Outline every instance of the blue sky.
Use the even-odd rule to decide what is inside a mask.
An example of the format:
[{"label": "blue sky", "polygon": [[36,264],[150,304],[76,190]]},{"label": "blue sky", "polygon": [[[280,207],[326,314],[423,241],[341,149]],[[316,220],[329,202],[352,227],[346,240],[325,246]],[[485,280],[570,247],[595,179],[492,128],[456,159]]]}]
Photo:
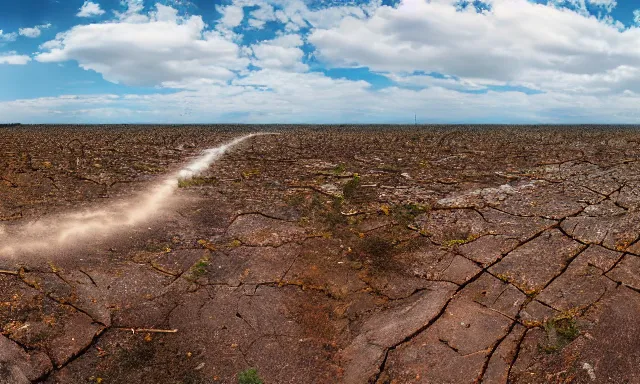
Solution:
[{"label": "blue sky", "polygon": [[640,22],[640,4],[630,0],[356,0],[352,1],[322,0],[23,0],[0,2],[0,122],[54,123],[411,123],[415,113],[422,123],[640,123],[640,31],[635,15]]}]

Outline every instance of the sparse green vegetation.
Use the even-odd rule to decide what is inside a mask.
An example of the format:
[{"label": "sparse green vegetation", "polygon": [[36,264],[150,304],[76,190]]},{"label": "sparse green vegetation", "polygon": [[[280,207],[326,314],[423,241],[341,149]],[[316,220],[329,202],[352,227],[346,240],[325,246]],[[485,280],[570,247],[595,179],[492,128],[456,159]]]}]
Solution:
[{"label": "sparse green vegetation", "polygon": [[166,242],[161,242],[149,241],[145,246],[145,251],[150,252],[156,253],[159,252],[164,252],[166,253],[171,251],[171,244]]},{"label": "sparse green vegetation", "polygon": [[236,239],[233,239],[228,245],[228,247],[232,248],[236,248],[242,245],[242,242],[240,240]]},{"label": "sparse green vegetation", "polygon": [[447,240],[442,243],[443,246],[448,247],[453,247],[466,244],[476,239],[478,237],[474,236],[470,236],[464,239],[455,239]]},{"label": "sparse green vegetation", "polygon": [[497,278],[504,283],[508,283],[512,280],[511,279],[508,275],[499,273],[500,274],[495,275],[496,279]]},{"label": "sparse green vegetation", "polygon": [[339,175],[345,172],[346,170],[346,166],[345,168],[344,164],[339,164],[332,170],[335,175]]},{"label": "sparse green vegetation", "polygon": [[191,276],[195,278],[202,276],[207,273],[207,268],[209,264],[209,258],[208,256],[204,256],[195,263],[191,268]]},{"label": "sparse green vegetation", "polygon": [[357,173],[344,185],[343,190],[343,196],[348,199],[354,197],[355,193],[361,182],[360,177]]},{"label": "sparse green vegetation", "polygon": [[247,170],[242,172],[242,177],[245,179],[249,179],[259,175],[261,173],[259,169],[250,169],[252,170]]},{"label": "sparse green vegetation", "polygon": [[552,353],[560,350],[577,338],[580,334],[580,330],[576,321],[572,314],[562,314],[544,323],[544,329],[546,332],[547,340],[546,344],[541,346],[542,350],[547,353]]},{"label": "sparse green vegetation", "polygon": [[133,163],[132,168],[138,171],[150,173],[160,173],[165,171],[165,169],[161,167],[157,167],[143,163]]},{"label": "sparse green vegetation", "polygon": [[413,203],[393,206],[391,210],[392,214],[392,217],[398,222],[403,225],[408,225],[415,221],[415,218],[419,215],[428,211],[429,211],[430,207],[429,206]]},{"label": "sparse green vegetation", "polygon": [[260,377],[257,370],[254,368],[250,368],[244,371],[243,371],[238,374],[238,384],[264,384],[263,380]]},{"label": "sparse green vegetation", "polygon": [[189,179],[182,179],[178,180],[178,187],[181,188],[185,188],[197,186],[210,185],[215,185],[217,181],[213,178],[201,177],[197,176]]},{"label": "sparse green vegetation", "polygon": [[378,168],[380,171],[392,173],[399,173],[403,170],[402,169],[396,166],[387,164],[384,164]]},{"label": "sparse green vegetation", "polygon": [[338,225],[346,223],[346,218],[342,215],[341,211],[344,200],[342,197],[334,197],[330,205],[327,209],[326,207],[323,215],[325,220],[330,226],[332,229]]},{"label": "sparse green vegetation", "polygon": [[285,197],[285,202],[286,200],[287,205],[294,207],[300,207],[304,205],[305,203],[305,195],[301,193],[294,193],[296,194],[289,195]]}]

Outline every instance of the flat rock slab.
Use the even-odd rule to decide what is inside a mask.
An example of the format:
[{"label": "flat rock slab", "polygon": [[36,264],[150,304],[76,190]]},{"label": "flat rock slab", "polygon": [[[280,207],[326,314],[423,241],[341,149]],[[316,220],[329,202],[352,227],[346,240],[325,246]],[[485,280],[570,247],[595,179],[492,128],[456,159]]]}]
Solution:
[{"label": "flat rock slab", "polygon": [[509,383],[544,383],[555,382],[588,383],[632,383],[640,381],[640,374],[637,369],[640,359],[640,351],[638,344],[639,325],[635,319],[640,315],[640,297],[633,291],[625,287],[621,287],[609,292],[599,305],[591,308],[585,318],[589,323],[582,323],[581,335],[563,348],[540,353],[549,341],[549,332],[543,328],[530,328],[520,346],[517,359],[512,366]]},{"label": "flat rock slab", "polygon": [[494,275],[509,281],[526,292],[539,292],[549,282],[562,271],[572,258],[585,247],[581,244],[565,236],[558,229],[552,229],[518,248],[507,255],[497,264],[490,268],[490,272]]},{"label": "flat rock slab", "polygon": [[536,217],[543,217],[551,219],[560,219],[577,214],[583,210],[586,206],[587,202],[592,204],[600,201],[602,196],[585,188],[568,183],[562,185],[554,184],[549,185],[541,184],[537,184],[531,188],[527,188],[523,189],[517,194],[510,195],[498,205],[501,209],[514,215]]},{"label": "flat rock slab", "polygon": [[526,300],[526,295],[512,285],[502,281],[487,273],[483,273],[479,278],[468,285],[460,292],[459,296],[469,301],[472,301],[510,318],[516,318]]},{"label": "flat rock slab", "polygon": [[518,239],[502,235],[485,235],[471,242],[461,245],[459,248],[460,253],[466,257],[476,262],[481,264],[485,267],[490,265],[518,246],[520,242]]},{"label": "flat rock slab", "polygon": [[426,383],[471,383],[480,378],[485,361],[495,343],[508,333],[512,320],[488,308],[462,298],[456,298],[447,307],[443,315],[428,329],[390,352],[387,359],[384,379],[388,381]]},{"label": "flat rock slab", "polygon": [[[52,370],[53,366],[48,356],[44,353],[36,350],[28,353],[17,344],[0,334],[0,366],[0,383],[8,383],[6,384],[26,382],[29,383],[36,380]],[[4,369],[5,374],[1,373]]]},{"label": "flat rock slab", "polygon": [[527,329],[517,323],[510,332],[500,343],[489,360],[487,367],[482,378],[482,383],[509,384],[509,374],[513,362],[517,355],[520,343]]},{"label": "flat rock slab", "polygon": [[345,349],[340,352],[344,374],[342,381],[346,384],[356,384],[366,382],[378,373],[386,351],[427,326],[432,319],[436,317],[451,297],[457,288],[454,284],[446,283],[433,283],[427,290],[423,291],[400,303],[395,307],[372,316],[363,326],[358,336]]},{"label": "flat rock slab", "polygon": [[441,244],[457,240],[465,240],[478,237],[487,232],[487,224],[479,213],[471,209],[458,209],[456,210],[437,210],[418,218],[422,231],[428,234],[431,239],[436,243]]},{"label": "flat rock slab", "polygon": [[[53,362],[54,366],[61,367],[71,359],[90,345],[94,337],[106,327],[97,323],[88,315],[79,311],[72,306],[57,302],[39,291],[23,283],[18,284],[5,286],[2,293],[7,295],[14,300],[18,300],[12,310],[15,314],[0,312],[0,318],[2,322],[3,334],[20,345],[36,352],[45,352],[48,358],[37,358],[37,365],[32,368],[36,371],[47,371]],[[25,372],[28,376],[32,374]]]},{"label": "flat rock slab", "polygon": [[624,284],[635,289],[640,289],[640,256],[630,255],[625,255],[624,258],[606,275],[613,280]]},{"label": "flat rock slab", "polygon": [[50,343],[47,347],[47,351],[55,366],[59,368],[91,344],[94,337],[98,335],[104,328],[104,327],[94,323],[91,318],[83,314],[79,313],[65,320],[63,333],[52,339]]},{"label": "flat rock slab", "polygon": [[257,284],[271,282],[280,282],[302,252],[303,246],[291,243],[276,248],[272,247],[253,247],[241,246],[226,252],[214,252],[206,267],[207,271],[206,280],[211,284],[225,284],[236,287],[242,283],[251,284]]},{"label": "flat rock slab", "polygon": [[471,260],[460,255],[456,254],[455,247],[447,246],[440,246],[432,244],[427,244],[412,251],[400,254],[395,257],[402,271],[407,275],[411,275],[428,280],[440,281],[449,281],[458,284],[463,284],[476,275],[481,269]]},{"label": "flat rock slab", "polygon": [[[588,249],[579,255],[575,259],[563,274],[556,279],[543,291],[537,297],[538,300],[560,311],[567,311],[587,308],[603,297],[607,292],[616,288],[617,284],[613,281],[603,275],[603,271],[594,265],[592,265],[597,263],[606,266],[610,264],[603,260],[598,256],[610,254],[607,252],[598,253],[592,252],[587,253]],[[618,255],[610,255],[615,257]]]},{"label": "flat rock slab", "polygon": [[518,239],[521,243],[526,241],[543,231],[557,224],[557,221],[546,218],[535,216],[521,216],[512,214],[493,208],[488,208],[480,211],[483,217],[489,224],[489,233],[495,235],[500,235],[505,237]]},{"label": "flat rock slab", "polygon": [[[591,333],[592,338],[585,347],[578,362],[578,382],[600,382],[605,383],[640,382],[640,373],[637,368],[640,364],[640,351],[638,337],[640,333],[640,326],[637,320],[640,315],[640,298],[638,294],[629,289],[622,287],[603,305],[597,327]],[[592,367],[595,380],[585,368],[585,363]]]},{"label": "flat rock slab", "polygon": [[619,215],[604,217],[582,216],[571,217],[563,221],[562,226],[566,233],[578,240],[585,243],[594,244],[600,244],[609,249],[623,251],[638,239],[638,234],[640,231],[640,212],[631,212]]},{"label": "flat rock slab", "polygon": [[305,231],[295,224],[285,221],[271,218],[256,214],[246,214],[236,218],[228,228],[227,235],[238,240],[243,244],[249,246],[279,246],[286,242],[290,242],[304,238]]}]

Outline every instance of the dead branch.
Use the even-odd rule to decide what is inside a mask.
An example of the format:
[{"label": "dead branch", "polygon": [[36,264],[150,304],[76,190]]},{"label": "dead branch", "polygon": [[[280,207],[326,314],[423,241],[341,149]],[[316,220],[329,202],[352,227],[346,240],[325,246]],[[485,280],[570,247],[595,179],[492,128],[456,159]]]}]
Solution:
[{"label": "dead branch", "polygon": [[165,329],[143,328],[132,328],[122,327],[118,327],[114,329],[116,329],[126,331],[131,331],[133,334],[138,333],[177,333],[179,329],[171,329],[169,330]]}]

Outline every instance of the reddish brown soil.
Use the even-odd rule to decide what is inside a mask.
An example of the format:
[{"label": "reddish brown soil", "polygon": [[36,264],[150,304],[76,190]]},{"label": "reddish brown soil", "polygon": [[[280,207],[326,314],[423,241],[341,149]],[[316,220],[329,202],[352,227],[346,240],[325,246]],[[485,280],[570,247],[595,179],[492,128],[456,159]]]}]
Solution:
[{"label": "reddish brown soil", "polygon": [[[518,127],[365,129],[346,128],[280,129],[281,135],[257,136],[242,143],[213,164],[200,178],[181,184],[174,203],[149,223],[66,249],[0,256],[0,383],[237,383],[237,374],[253,366],[266,383],[640,383],[640,168],[639,133],[632,130]],[[61,213],[106,206],[141,192],[206,149],[248,133],[275,127],[76,127],[0,127],[0,227],[13,228]],[[178,330],[172,334],[135,329]]]}]

